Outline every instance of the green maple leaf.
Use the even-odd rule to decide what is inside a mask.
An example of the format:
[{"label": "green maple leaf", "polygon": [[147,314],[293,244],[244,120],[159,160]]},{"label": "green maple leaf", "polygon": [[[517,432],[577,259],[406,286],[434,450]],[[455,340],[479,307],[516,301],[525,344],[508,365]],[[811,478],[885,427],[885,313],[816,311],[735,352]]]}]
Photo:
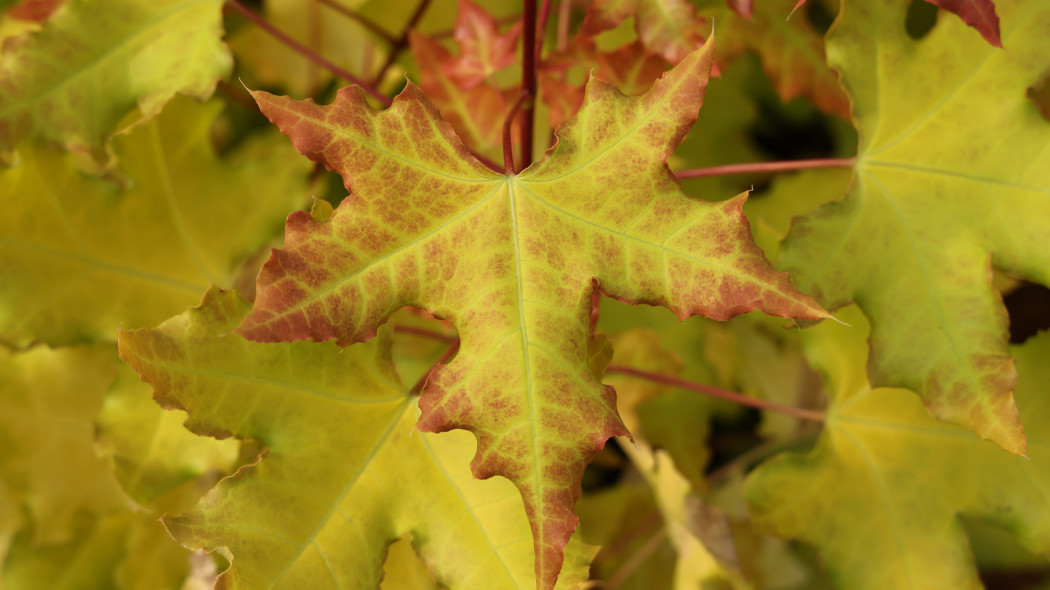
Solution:
[{"label": "green maple leaf", "polygon": [[230,285],[238,263],[269,240],[287,213],[301,203],[306,193],[305,163],[281,154],[282,147],[271,142],[279,136],[254,140],[237,155],[267,150],[265,157],[241,163],[217,158],[210,147],[209,130],[221,107],[216,103],[200,105],[188,98],[171,102],[160,116],[115,139],[114,147],[132,184],[128,190],[79,172],[72,156],[45,148],[23,146],[20,167],[0,171],[0,194],[4,195],[5,212],[0,220],[0,338],[20,347],[38,338],[55,345],[91,341],[112,341],[121,321],[133,326],[154,325],[196,301],[209,284]]},{"label": "green maple leaf", "polygon": [[965,426],[1014,453],[1025,453],[1025,438],[1011,394],[1017,377],[1006,347],[1007,318],[1000,299],[990,285],[990,265],[1050,285],[1050,257],[1046,229],[1050,223],[1050,127],[1024,93],[1044,73],[1050,44],[1050,3],[1009,0],[999,2],[1008,52],[982,43],[959,43],[972,34],[957,18],[941,19],[929,35],[918,41],[910,39],[902,26],[907,0],[845,5],[828,41],[829,62],[839,71],[853,103],[853,114],[861,139],[853,187],[843,201],[824,206],[795,224],[781,249],[779,262],[792,273],[793,282],[833,309],[855,300],[873,321],[871,371],[873,384],[905,387],[918,393],[937,417]]},{"label": "green maple leaf", "polygon": [[134,372],[124,364],[118,368],[115,382],[95,419],[95,446],[99,454],[113,458],[113,473],[124,491],[142,506],[147,506],[159,497],[170,492],[181,484],[210,470],[228,470],[234,466],[238,451],[237,442],[230,440],[220,441],[194,436],[184,428],[185,414],[172,411],[164,411],[151,401],[148,386],[142,383]]},{"label": "green maple leaf", "polygon": [[854,326],[852,330],[832,324],[805,331],[808,358],[827,376],[831,398],[825,429],[815,449],[808,455],[785,454],[762,465],[749,476],[745,490],[751,515],[757,525],[774,534],[799,538],[815,545],[839,587],[848,589],[917,588],[981,589],[960,514],[1006,527],[1032,552],[1050,552],[1050,436],[1050,405],[1044,402],[1050,339],[1043,335],[1016,349],[1021,378],[1016,396],[1023,420],[1029,428],[1029,459],[1008,454],[960,427],[932,419],[912,393],[899,389],[873,389],[864,377],[865,318],[849,308],[840,317]]},{"label": "green maple leaf", "polygon": [[[439,583],[454,588],[533,588],[532,537],[518,494],[508,481],[475,481],[465,466],[474,446],[469,433],[428,434],[412,433],[417,414],[414,396],[405,393],[392,369],[387,337],[343,349],[328,343],[250,343],[229,332],[242,320],[250,305],[230,291],[211,289],[201,305],[154,328],[120,332],[120,355],[154,386],[154,398],[163,405],[188,411],[187,427],[200,434],[256,439],[267,447],[257,460],[211,490],[191,513],[163,518],[170,532],[187,547],[218,548],[233,563],[218,581],[221,588],[358,588],[378,586],[388,544],[407,532]],[[585,577],[593,551],[574,541],[567,552],[569,565],[558,588],[570,588]]]},{"label": "green maple leaf", "polygon": [[522,494],[535,536],[537,577],[545,588],[553,586],[561,566],[561,551],[578,522],[573,510],[586,460],[612,435],[627,434],[616,412],[614,391],[600,382],[587,365],[592,293],[597,289],[624,301],[665,306],[682,317],[698,314],[724,319],[753,310],[794,317],[826,317],[825,311],[789,286],[785,276],[774,272],[753,243],[741,208],[744,196],[714,205],[685,197],[665,161],[695,118],[707,81],[713,42],[694,52],[640,97],[625,97],[609,84],[591,79],[581,111],[559,129],[558,142],[543,161],[518,174],[497,174],[475,161],[415,85],[410,84],[389,109],[379,113],[367,105],[360,88],[344,88],[333,105],[325,106],[254,92],[263,112],[288,135],[301,153],[341,173],[352,193],[326,222],[300,212],[288,218],[285,248],[275,252],[259,276],[256,306],[237,331],[254,340],[336,339],[341,345],[369,339],[390,313],[409,304],[455,324],[463,341],[456,360],[432,373],[421,399],[420,429],[431,433],[463,427],[479,438],[472,470],[479,479],[501,474],[514,482]]},{"label": "green maple leaf", "polygon": [[54,349],[39,345],[25,351],[11,352],[0,346],[0,475],[14,501],[24,506],[33,526],[33,543],[61,543],[72,539],[77,525],[75,517],[79,512],[105,513],[120,509],[124,500],[104,461],[93,450],[92,418],[96,415],[114,378],[117,361],[110,346],[99,345]]},{"label": "green maple leaf", "polygon": [[45,23],[42,31],[7,42],[0,65],[0,153],[12,150],[25,136],[34,136],[87,155],[103,166],[110,159],[105,146],[119,121],[137,106],[143,119],[155,115],[175,94],[186,94],[204,100],[211,95],[218,80],[227,77],[233,62],[222,41],[221,0],[110,0],[103,6],[92,0],[71,0]]}]

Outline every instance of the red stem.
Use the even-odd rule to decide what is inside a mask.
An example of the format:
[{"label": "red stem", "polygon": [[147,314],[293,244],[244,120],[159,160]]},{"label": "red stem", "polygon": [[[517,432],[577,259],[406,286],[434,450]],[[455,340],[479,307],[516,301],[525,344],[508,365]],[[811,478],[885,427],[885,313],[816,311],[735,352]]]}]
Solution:
[{"label": "red stem", "polygon": [[391,34],[387,32],[374,22],[360,14],[332,0],[315,0],[348,18],[355,21],[366,29],[392,46],[396,44],[397,40]]},{"label": "red stem", "polygon": [[[796,408],[746,396],[741,394],[671,376],[617,364],[610,364],[606,369],[606,373],[616,373],[633,376],[698,392],[742,405],[780,413],[802,419],[823,423],[826,419],[821,411]],[[437,362],[442,363],[458,349],[460,339],[432,330],[398,325],[394,327],[395,332],[406,333],[453,343],[448,352]]]},{"label": "red stem", "polygon": [[399,38],[395,41],[390,50],[386,60],[374,78],[373,83],[378,85],[382,80],[388,70],[393,64],[399,55],[408,45],[409,34],[416,26],[429,5],[430,0],[421,0]]},{"label": "red stem", "polygon": [[388,106],[392,103],[391,99],[380,93],[374,87],[325,59],[310,49],[299,43],[248,9],[237,0],[226,0],[228,4],[262,29],[316,64],[322,66],[341,78],[359,86],[381,103]]},{"label": "red stem", "polygon": [[790,161],[750,163],[725,165],[689,170],[679,171],[674,173],[679,179],[705,177],[752,173],[791,171],[807,169],[841,167],[852,167],[855,163],[855,158],[826,158],[824,159],[794,160]]},{"label": "red stem", "polygon": [[[511,131],[515,117],[525,102],[531,96],[523,90],[518,99],[513,105],[505,119],[503,126],[503,144],[504,166],[504,173],[508,175],[514,173],[513,156],[513,150],[511,138]],[[522,156],[524,160],[524,151]]]},{"label": "red stem", "polygon": [[441,356],[413,386],[408,393],[412,394],[416,394],[422,391],[431,373],[437,368],[444,364],[458,351],[460,344],[459,339],[455,339]]},{"label": "red stem", "polygon": [[[524,0],[523,29],[523,62],[522,81],[523,95],[532,98],[537,97],[537,74],[536,70],[537,46],[537,7],[536,0]],[[521,170],[527,168],[532,162],[535,109],[534,99],[524,109],[524,119],[522,123],[521,152]]]},{"label": "red stem", "polygon": [[753,398],[737,393],[710,386],[689,381],[675,377],[616,364],[611,364],[606,368],[606,373],[617,373],[634,376],[691,390],[739,404],[780,413],[802,419],[819,422],[823,422],[825,418],[822,412],[781,405],[770,401]]}]

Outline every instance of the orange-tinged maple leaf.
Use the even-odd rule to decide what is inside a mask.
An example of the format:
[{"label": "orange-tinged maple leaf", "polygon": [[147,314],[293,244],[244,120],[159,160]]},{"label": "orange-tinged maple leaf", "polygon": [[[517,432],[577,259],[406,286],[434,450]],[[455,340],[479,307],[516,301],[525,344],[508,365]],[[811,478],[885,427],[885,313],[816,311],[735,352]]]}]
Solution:
[{"label": "orange-tinged maple leaf", "polygon": [[573,511],[586,461],[613,435],[627,434],[615,408],[615,392],[596,378],[587,365],[592,293],[597,289],[622,301],[665,306],[681,317],[701,314],[721,320],[757,309],[771,314],[803,318],[829,317],[819,305],[790,286],[785,275],[773,270],[752,241],[741,207],[744,197],[711,204],[685,197],[665,161],[695,119],[708,78],[714,44],[710,42],[688,56],[641,97],[626,97],[607,83],[592,78],[579,113],[558,130],[558,142],[541,161],[517,175],[492,172],[473,158],[416,85],[410,84],[385,112],[371,109],[359,87],[344,88],[329,107],[254,91],[258,104],[304,155],[342,174],[352,194],[323,222],[304,212],[288,217],[285,248],[275,251],[259,276],[256,305],[237,331],[255,341],[336,340],[343,345],[369,339],[390,314],[408,304],[453,322],[462,337],[461,349],[453,362],[432,372],[421,397],[419,429],[433,433],[462,427],[479,439],[471,470],[479,479],[502,474],[522,493],[535,540],[537,578],[543,588],[553,587],[562,563],[562,551],[578,521]]},{"label": "orange-tinged maple leaf", "polygon": [[454,30],[454,38],[461,48],[460,55],[443,63],[442,67],[448,75],[457,80],[464,89],[473,88],[487,79],[496,72],[516,63],[515,51],[521,33],[522,25],[520,21],[503,34],[499,30],[499,24],[493,16],[468,0],[459,0],[457,21]]},{"label": "orange-tinged maple leaf", "polygon": [[427,95],[440,110],[444,119],[448,121],[466,144],[477,153],[494,160],[501,158],[502,134],[502,124],[513,98],[508,99],[508,93],[517,96],[518,88],[507,91],[502,90],[492,83],[483,80],[472,88],[466,88],[449,74],[445,65],[456,58],[436,40],[413,31],[409,35],[410,45],[420,71],[420,85]]},{"label": "orange-tinged maple leaf", "polygon": [[684,0],[597,0],[589,6],[583,28],[584,34],[591,35],[613,28],[626,19],[633,16],[635,20],[635,28],[639,39],[646,48],[660,55],[674,65],[682,60],[686,54],[703,43],[703,36],[699,30],[706,20],[696,15],[696,7]]}]

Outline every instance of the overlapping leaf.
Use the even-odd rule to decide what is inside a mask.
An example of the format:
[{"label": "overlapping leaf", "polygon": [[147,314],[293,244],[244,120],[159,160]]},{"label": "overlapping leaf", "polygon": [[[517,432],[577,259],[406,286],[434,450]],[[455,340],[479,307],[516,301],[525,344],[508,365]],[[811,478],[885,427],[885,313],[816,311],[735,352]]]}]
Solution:
[{"label": "overlapping leaf", "polygon": [[[52,349],[42,345],[12,354],[0,348],[0,483],[0,586],[12,590],[47,588],[120,588],[124,590],[147,590],[177,586],[188,574],[188,553],[170,539],[158,522],[155,502],[146,509],[134,507],[118,486],[107,458],[95,453],[93,420],[104,402],[118,363],[113,345]],[[200,494],[193,482],[171,496],[174,485],[153,487],[153,498],[166,494],[162,505],[171,506],[188,499],[191,505]],[[217,441],[194,442],[191,434],[182,429],[183,440],[190,439],[196,450],[209,450]],[[201,474],[205,465],[195,469],[190,465],[183,470],[181,482]],[[132,373],[124,367],[119,373]]]},{"label": "overlapping leaf", "polygon": [[37,339],[55,344],[114,340],[118,324],[152,325],[194,303],[211,282],[227,286],[232,280],[237,262],[270,239],[282,219],[306,198],[305,164],[270,137],[252,143],[239,152],[261,156],[241,165],[215,157],[209,144],[209,129],[220,107],[182,99],[171,103],[162,115],[114,141],[133,186],[125,192],[110,183],[80,174],[71,156],[35,146],[21,149],[21,166],[0,172],[0,194],[4,195],[5,212],[0,221],[0,339],[20,346]]},{"label": "overlapping leaf", "polygon": [[77,512],[112,512],[126,504],[103,459],[97,458],[92,447],[93,434],[91,422],[114,378],[117,361],[110,346],[96,346],[59,349],[38,346],[23,352],[10,352],[0,347],[0,473],[12,500],[26,508],[33,525],[33,543],[62,543],[74,538]]},{"label": "overlapping leaf", "polygon": [[826,64],[823,40],[803,15],[787,19],[795,0],[768,0],[759,3],[752,19],[747,20],[733,16],[727,18],[726,30],[719,28],[720,36],[727,41],[721,44],[719,59],[731,59],[748,49],[758,53],[764,69],[772,81],[781,99],[786,102],[800,96],[808,97],[819,109],[849,119],[849,102],[842,90],[834,73]]},{"label": "overlapping leaf", "polygon": [[[299,343],[264,344],[248,342],[230,333],[250,307],[231,292],[212,289],[201,306],[172,319],[156,329],[121,332],[121,354],[154,388],[154,397],[165,406],[183,408],[191,415],[186,425],[197,433],[257,439],[267,447],[258,460],[219,484],[188,514],[164,518],[170,532],[186,546],[221,550],[233,563],[220,580],[221,587],[346,588],[378,585],[388,543],[407,533],[439,583],[454,588],[526,588],[534,586],[531,536],[519,497],[508,481],[473,481],[465,465],[474,445],[466,432],[441,435],[411,433],[417,414],[414,397],[404,393],[393,372],[386,337],[343,350],[331,344]],[[558,587],[570,588],[585,575],[591,551],[574,541],[567,552],[568,567]]]},{"label": "overlapping leaf", "polygon": [[860,314],[849,310],[841,317],[854,328],[827,324],[807,332],[807,356],[828,377],[832,397],[826,428],[815,450],[807,456],[783,455],[758,468],[747,481],[746,492],[754,521],[775,534],[800,538],[815,545],[840,588],[863,590],[880,588],[981,588],[959,514],[976,517],[1009,529],[1031,552],[1050,552],[1050,439],[1046,435],[1050,412],[1045,396],[1050,338],[1042,336],[1017,349],[1021,379],[1016,396],[1024,424],[1029,428],[1029,459],[1011,455],[959,427],[934,420],[910,392],[898,389],[871,389],[864,376],[865,320]]},{"label": "overlapping leaf", "polygon": [[113,458],[113,471],[123,490],[141,505],[145,506],[184,483],[210,470],[228,470],[234,466],[238,451],[237,442],[232,440],[220,441],[194,436],[183,427],[185,413],[160,410],[150,398],[149,387],[141,382],[133,371],[124,365],[117,370],[116,381],[106,398],[96,419],[96,447],[101,455]]},{"label": "overlapping leaf", "polygon": [[143,118],[155,115],[175,94],[186,94],[202,100],[210,96],[218,80],[228,75],[233,63],[222,39],[221,0],[115,0],[102,9],[90,0],[71,0],[46,22],[41,32],[14,39],[4,49],[0,69],[0,154],[10,151],[24,138],[31,135],[74,151],[84,153],[101,166],[109,163],[106,145],[119,120],[137,107]]},{"label": "overlapping leaf", "polygon": [[594,34],[614,27],[627,18],[634,18],[638,38],[647,49],[660,55],[670,63],[676,64],[702,43],[707,30],[700,31],[706,20],[696,15],[696,8],[684,0],[597,0],[588,7],[587,19],[583,26],[586,34]]},{"label": "overlapping leaf", "polygon": [[852,100],[861,143],[852,190],[843,201],[826,206],[796,223],[782,247],[780,259],[798,285],[833,309],[855,300],[873,320],[871,372],[873,384],[906,387],[917,392],[937,417],[965,426],[1014,453],[1025,453],[1025,439],[1011,395],[1016,377],[1006,346],[1006,317],[1000,299],[990,286],[990,265],[1050,285],[1050,249],[1046,248],[1050,216],[1050,126],[1024,94],[1043,74],[1050,45],[1050,5],[1041,2],[999,1],[1008,53],[983,43],[959,43],[969,32],[957,19],[942,19],[924,39],[913,41],[902,27],[907,0],[871,4],[846,4],[828,42],[829,62],[838,69]]},{"label": "overlapping leaf", "polygon": [[523,496],[535,536],[538,578],[551,588],[561,567],[561,550],[577,523],[572,508],[580,493],[580,478],[587,459],[612,435],[626,433],[615,410],[613,391],[599,382],[586,365],[591,297],[596,287],[621,300],[666,306],[682,317],[698,314],[723,319],[755,309],[786,316],[823,317],[826,313],[773,272],[752,242],[738,199],[712,205],[684,197],[665,165],[666,158],[694,119],[707,81],[713,42],[692,54],[642,97],[627,98],[602,81],[591,80],[581,112],[559,130],[559,142],[544,161],[517,175],[497,175],[474,160],[414,84],[408,86],[385,113],[369,108],[359,88],[344,89],[334,104],[326,107],[255,92],[262,110],[285,132],[304,155],[342,173],[351,194],[325,223],[303,213],[289,217],[284,250],[276,251],[260,275],[255,307],[237,331],[255,340],[335,339],[341,344],[366,340],[394,310],[410,304],[454,323],[463,344],[454,362],[434,372],[421,400],[420,430],[435,431],[463,428],[474,432],[480,444],[472,468],[478,478],[502,475],[514,481]]}]

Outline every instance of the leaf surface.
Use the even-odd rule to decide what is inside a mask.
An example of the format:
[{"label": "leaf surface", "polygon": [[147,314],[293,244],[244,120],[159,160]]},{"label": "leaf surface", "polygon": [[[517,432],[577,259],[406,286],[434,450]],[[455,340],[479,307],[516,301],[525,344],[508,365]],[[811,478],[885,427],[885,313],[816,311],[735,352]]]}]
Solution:
[{"label": "leaf surface", "polygon": [[828,42],[829,62],[839,71],[852,100],[861,142],[851,191],[844,200],[824,206],[794,224],[780,251],[781,266],[791,271],[794,283],[832,309],[855,300],[873,321],[870,373],[875,386],[899,386],[914,390],[937,417],[967,427],[1014,453],[1025,453],[1025,438],[1011,394],[1017,377],[1006,347],[1006,313],[990,282],[990,265],[1044,284],[1050,284],[1050,235],[1050,126],[1024,94],[1042,75],[1050,45],[1050,5],[1038,2],[1000,1],[1008,53],[984,44],[959,44],[965,26],[954,19],[942,19],[924,39],[913,41],[902,27],[907,1],[845,5]]},{"label": "leaf surface", "polygon": [[177,93],[205,100],[211,95],[218,80],[227,76],[233,65],[226,45],[222,42],[221,0],[113,0],[103,9],[90,0],[71,0],[46,22],[41,32],[15,39],[5,47],[0,65],[0,153],[10,151],[24,138],[31,135],[74,151],[88,154],[99,165],[107,165],[109,157],[104,147],[119,121],[137,106],[143,118],[153,117]]},{"label": "leaf surface", "polygon": [[[1019,349],[1018,366],[1022,377],[1016,400],[1029,433],[1029,459],[1009,454],[957,426],[934,420],[908,390],[869,387],[864,375],[865,318],[850,308],[839,316],[854,327],[826,324],[805,332],[808,356],[816,368],[826,374],[832,398],[821,439],[810,455],[784,454],[762,465],[749,476],[745,490],[752,519],[764,529],[778,535],[800,538],[815,545],[839,587],[860,590],[883,588],[982,588],[959,515],[974,517],[1007,528],[1031,551],[1045,554],[1050,548],[1050,438],[1046,436],[1050,410],[1045,394],[1050,337],[1035,338]],[[828,506],[850,506],[829,511]]]},{"label": "leaf surface", "polygon": [[210,470],[228,470],[233,467],[238,453],[238,441],[230,440],[220,441],[195,436],[182,426],[186,418],[184,413],[162,410],[150,398],[150,387],[139,380],[136,374],[124,364],[117,369],[116,379],[95,421],[96,447],[100,455],[113,457],[115,475],[123,490],[142,506],[150,505],[153,501],[184,483]]},{"label": "leaf surface", "polygon": [[[414,544],[439,583],[454,588],[534,588],[531,535],[519,497],[508,481],[474,481],[465,466],[474,446],[466,432],[439,435],[411,433],[417,417],[414,397],[406,394],[394,375],[386,337],[344,349],[326,343],[250,343],[231,333],[250,306],[230,291],[210,290],[202,304],[154,329],[120,333],[121,356],[154,386],[154,397],[164,406],[184,409],[191,415],[186,426],[199,434],[257,439],[267,448],[258,459],[215,487],[192,512],[163,519],[172,534],[187,547],[218,549],[233,563],[218,583],[223,588],[336,588],[378,586],[388,545],[405,533],[411,533]],[[569,564],[560,588],[570,588],[584,577],[592,551],[574,541],[567,552]]]},{"label": "leaf surface", "polygon": [[0,474],[13,500],[25,507],[33,525],[32,543],[63,543],[73,538],[78,511],[103,512],[116,510],[124,505],[122,495],[105,462],[94,454],[91,420],[98,411],[114,378],[116,364],[111,346],[90,346],[56,349],[40,345],[26,351],[11,352],[0,346]]},{"label": "leaf surface", "polygon": [[756,309],[791,317],[826,317],[826,313],[771,269],[751,240],[740,198],[714,205],[684,197],[665,160],[695,118],[707,80],[713,42],[692,54],[641,97],[626,97],[600,80],[591,80],[580,113],[560,128],[558,144],[537,164],[518,175],[498,175],[474,160],[418,89],[410,84],[387,111],[377,112],[366,104],[360,88],[343,89],[334,105],[322,106],[255,92],[261,108],[291,139],[301,153],[341,173],[351,194],[325,223],[301,212],[289,217],[284,248],[275,252],[259,276],[256,306],[237,331],[256,341],[335,340],[342,345],[368,339],[393,311],[410,304],[454,323],[463,342],[453,363],[433,372],[421,399],[420,430],[432,432],[461,428],[475,432],[479,447],[471,468],[479,479],[501,474],[515,483],[523,496],[536,541],[537,575],[544,587],[553,587],[561,566],[561,551],[578,521],[573,513],[584,465],[610,435],[627,434],[616,413],[614,391],[600,383],[587,366],[591,297],[596,288],[620,300],[666,306],[681,317],[699,314],[724,319]]},{"label": "leaf surface", "polygon": [[267,137],[243,147],[239,155],[258,154],[260,158],[243,164],[217,158],[210,147],[209,131],[220,105],[200,105],[186,98],[171,103],[160,116],[116,139],[115,146],[133,186],[124,192],[109,182],[80,174],[71,156],[45,148],[25,147],[21,152],[21,166],[0,172],[0,194],[4,195],[5,212],[0,221],[0,338],[20,347],[38,338],[53,344],[114,340],[121,321],[134,326],[153,325],[195,302],[210,283],[231,284],[237,262],[270,240],[282,219],[306,197],[305,163]]}]

